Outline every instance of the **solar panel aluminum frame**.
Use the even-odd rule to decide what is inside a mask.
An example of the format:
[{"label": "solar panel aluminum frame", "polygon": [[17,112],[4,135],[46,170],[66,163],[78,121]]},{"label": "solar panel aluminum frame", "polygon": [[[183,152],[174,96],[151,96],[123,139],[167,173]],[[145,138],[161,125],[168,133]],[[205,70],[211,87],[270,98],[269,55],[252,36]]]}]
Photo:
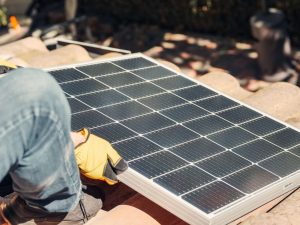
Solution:
[{"label": "solar panel aluminum frame", "polygon": [[130,168],[125,172],[118,176],[119,180],[146,197],[191,225],[223,225],[231,222],[259,207],[264,204],[271,201],[287,192],[293,190],[299,186],[298,182],[300,178],[300,174],[295,174],[288,178],[276,183],[276,186],[271,184],[266,187],[261,191],[259,190],[251,194],[251,198],[246,196],[221,208],[214,212],[209,214],[204,213],[204,212],[175,195],[171,193],[162,187],[156,184],[151,180],[146,178],[132,169]]},{"label": "solar panel aluminum frame", "polygon": [[[159,185],[152,180],[147,178],[130,168],[126,171],[117,177],[122,182],[177,216],[188,223],[194,225],[220,225],[228,223],[248,213],[266,203],[296,188],[300,185],[300,175],[299,170],[266,186],[227,205],[211,213],[207,214]],[[154,63],[188,79],[232,100],[280,123],[299,132],[300,130],[267,114],[252,107],[210,87],[198,81],[161,64],[151,58],[139,53],[108,59],[95,61],[91,63],[83,63],[45,69],[47,71],[71,68],[78,66],[91,65],[106,62],[111,62],[122,59],[128,59],[138,57],[144,58]]]}]

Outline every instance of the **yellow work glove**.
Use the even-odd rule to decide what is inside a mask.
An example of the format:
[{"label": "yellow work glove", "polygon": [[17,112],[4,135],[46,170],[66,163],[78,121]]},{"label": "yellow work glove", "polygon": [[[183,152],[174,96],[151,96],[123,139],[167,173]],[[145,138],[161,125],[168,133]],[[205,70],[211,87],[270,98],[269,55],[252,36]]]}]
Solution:
[{"label": "yellow work glove", "polygon": [[0,74],[7,73],[9,71],[17,68],[17,66],[7,61],[3,60],[0,59]]},{"label": "yellow work glove", "polygon": [[82,174],[87,177],[91,179],[101,180],[111,185],[112,185],[118,182],[117,175],[124,171],[128,168],[127,162],[123,159],[111,145],[109,142],[95,135],[91,134],[89,130],[85,128],[79,131],[85,138],[85,142],[78,145],[75,149],[75,154],[78,165]]}]

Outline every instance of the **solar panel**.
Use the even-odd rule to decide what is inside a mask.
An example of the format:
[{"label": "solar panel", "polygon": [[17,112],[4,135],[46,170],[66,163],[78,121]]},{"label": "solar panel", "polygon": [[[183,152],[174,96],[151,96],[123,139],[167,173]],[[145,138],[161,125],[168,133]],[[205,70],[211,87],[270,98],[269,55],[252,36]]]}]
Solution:
[{"label": "solar panel", "polygon": [[88,127],[96,134],[108,140],[129,163],[129,169],[119,176],[120,180],[184,220],[190,224],[222,225],[229,222],[300,185],[300,135],[299,131],[247,106],[178,73],[141,54],[133,54],[113,59],[90,63],[54,68],[49,71],[62,87],[70,103],[72,115],[72,129],[77,130],[83,127]]}]

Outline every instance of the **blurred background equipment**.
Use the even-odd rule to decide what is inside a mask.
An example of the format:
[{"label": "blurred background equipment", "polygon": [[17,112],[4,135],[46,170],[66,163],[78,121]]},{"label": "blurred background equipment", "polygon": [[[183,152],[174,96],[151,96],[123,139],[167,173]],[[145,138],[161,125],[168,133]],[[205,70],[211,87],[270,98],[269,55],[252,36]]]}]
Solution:
[{"label": "blurred background equipment", "polygon": [[8,22],[7,9],[4,5],[5,1],[4,0],[0,0],[0,35],[1,35],[8,32]]},{"label": "blurred background equipment", "polygon": [[258,41],[254,44],[258,53],[258,61],[261,72],[262,79],[271,82],[286,81],[297,85],[298,75],[293,64],[291,46],[289,37],[287,31],[287,25],[285,17],[282,11],[274,8],[269,7],[274,4],[275,0],[262,0],[261,3],[262,7],[262,11],[252,16],[250,20],[252,33],[253,37]]}]

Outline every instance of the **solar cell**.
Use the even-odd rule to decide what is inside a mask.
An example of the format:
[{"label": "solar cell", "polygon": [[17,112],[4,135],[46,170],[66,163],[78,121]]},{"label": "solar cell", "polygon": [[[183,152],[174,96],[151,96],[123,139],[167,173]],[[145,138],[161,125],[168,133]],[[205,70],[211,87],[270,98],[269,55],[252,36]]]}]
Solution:
[{"label": "solar cell", "polygon": [[300,133],[290,128],[286,128],[275,133],[269,135],[265,137],[267,140],[283,148],[290,148],[300,143]]},{"label": "solar cell", "polygon": [[216,112],[220,111],[240,105],[238,103],[231,100],[223,96],[219,96],[221,95],[214,97],[203,100],[201,100],[194,103],[199,106],[211,112]]},{"label": "solar cell", "polygon": [[237,124],[242,123],[255,118],[262,116],[261,114],[254,111],[244,106],[242,106],[235,108],[231,109],[218,113],[219,116],[233,123]]},{"label": "solar cell", "polygon": [[129,162],[130,167],[139,172],[145,176],[149,178],[153,178],[171,171],[182,167],[188,164],[187,162],[167,151],[163,151],[156,153],[139,159],[134,161]]},{"label": "solar cell", "polygon": [[257,162],[267,158],[282,151],[282,149],[264,140],[260,139],[254,141],[238,147],[233,149],[234,152],[249,160],[253,162]]},{"label": "solar cell", "polygon": [[137,57],[135,58],[124,59],[122,60],[113,61],[113,63],[127,70],[132,70],[134,69],[147,67],[156,65],[156,64],[150,61],[140,57]]},{"label": "solar cell", "polygon": [[200,100],[201,99],[212,96],[217,95],[217,93],[212,91],[209,89],[205,87],[199,85],[193,87],[182,89],[173,92],[177,95],[178,95],[183,98],[190,101]]},{"label": "solar cell", "polygon": [[86,127],[90,128],[113,122],[111,119],[104,115],[94,110],[89,110],[91,111],[87,111],[79,113],[72,115],[71,122],[72,126],[72,130],[78,130],[84,127]]},{"label": "solar cell", "polygon": [[135,101],[128,101],[128,102],[116,104],[114,105],[101,108],[99,108],[99,111],[106,115],[115,120],[122,120],[134,117],[148,113],[152,112],[150,111],[152,110]]},{"label": "solar cell", "polygon": [[78,97],[78,99],[84,102],[92,107],[99,108],[97,107],[102,107],[130,100],[129,98],[122,94],[114,90],[107,90],[103,91],[89,94],[82,95]]},{"label": "solar cell", "polygon": [[279,179],[280,178],[276,176],[260,167],[253,165],[237,172],[225,178],[224,181],[245,193],[249,194],[261,188],[266,186],[275,181]]},{"label": "solar cell", "polygon": [[92,92],[99,91],[107,89],[109,89],[109,87],[96,81],[93,79],[87,79],[85,80],[75,81],[67,83],[61,84],[61,88],[67,93],[71,95],[77,95],[84,94]]},{"label": "solar cell", "polygon": [[200,136],[195,133],[180,125],[179,125],[167,128],[147,134],[146,137],[158,144],[166,148],[174,146],[181,143],[186,142],[190,140],[195,139]]},{"label": "solar cell", "polygon": [[90,107],[81,102],[74,98],[67,98],[68,101],[71,109],[72,114],[73,113],[75,113],[88,110],[88,109],[92,109]]},{"label": "solar cell", "polygon": [[177,146],[169,149],[168,150],[179,156],[190,162],[195,162],[208,157],[214,155],[223,151],[225,151],[225,148],[221,147],[222,146],[216,144],[205,138],[200,138]]},{"label": "solar cell", "polygon": [[295,146],[297,147],[292,147],[294,148],[290,149],[290,153],[291,152],[295,154],[300,157],[300,146]]},{"label": "solar cell", "polygon": [[75,68],[77,69],[88,75],[93,77],[116,73],[124,71],[124,70],[119,67],[116,66],[110,63],[98,63],[100,64],[95,64],[84,66],[80,66]]},{"label": "solar cell", "polygon": [[160,110],[184,104],[185,102],[184,100],[172,94],[168,93],[163,93],[165,94],[161,94],[144,98],[137,100],[140,102],[154,109],[155,110]]},{"label": "solar cell", "polygon": [[[137,132],[138,133],[142,134],[146,133],[160,129],[164,127],[167,127],[175,124],[176,123],[163,116],[157,113],[150,113],[152,114],[148,114],[138,117],[124,121],[123,122],[124,125]],[[153,122],[154,120],[155,122],[155,123]]]},{"label": "solar cell", "polygon": [[262,117],[243,124],[241,126],[247,130],[257,135],[262,136],[263,136],[276,131],[284,128],[285,126],[271,119],[266,117]]},{"label": "solar cell", "polygon": [[217,155],[201,161],[195,164],[198,167],[206,171],[208,171],[212,174],[217,177],[222,177],[237,171],[250,165],[251,165],[251,162],[246,160],[239,156],[229,151],[227,151]]},{"label": "solar cell", "polygon": [[206,213],[210,213],[222,207],[231,203],[238,199],[243,198],[244,194],[233,188],[223,182],[218,181],[207,185],[201,188],[191,192],[183,196],[183,199],[200,209]]},{"label": "solar cell", "polygon": [[179,123],[201,117],[209,114],[210,113],[192,104],[185,104],[187,105],[183,105],[175,107],[161,111],[159,112],[166,116],[174,120]]},{"label": "solar cell", "polygon": [[56,81],[60,83],[70,81],[81,79],[88,78],[88,76],[80,72],[79,71],[72,68],[67,68],[69,69],[63,69],[51,71],[48,72],[56,79]]},{"label": "solar cell", "polygon": [[183,168],[176,170],[175,171],[154,179],[154,181],[167,189],[177,195],[181,195],[187,192],[197,188],[205,184],[212,182],[215,178],[202,170],[194,166],[188,166]]},{"label": "solar cell", "polygon": [[147,80],[152,80],[160,78],[174,76],[178,74],[174,73],[174,72],[162,67],[152,67],[150,68],[145,68],[133,71],[133,73]]},{"label": "solar cell", "polygon": [[103,76],[95,78],[109,86],[114,88],[132,84],[133,84],[145,81],[131,73],[127,72],[118,73],[118,74]]},{"label": "solar cell", "polygon": [[122,125],[118,123],[114,123],[114,124],[105,125],[97,128],[92,129],[92,133],[96,134],[112,143],[115,142],[123,140],[137,135],[136,133],[130,130]]},{"label": "solar cell", "polygon": [[184,123],[184,127],[185,126],[189,128],[202,135],[207,135],[233,126],[234,125],[230,123],[217,116],[212,115],[210,116],[209,116],[198,119],[188,122]]},{"label": "solar cell", "polygon": [[227,148],[231,148],[236,147],[240,145],[251,141],[255,139],[257,137],[256,136],[242,129],[237,127],[234,127],[208,136],[209,139]]},{"label": "solar cell", "polygon": [[143,137],[135,137],[137,138],[128,139],[124,141],[119,142],[113,145],[114,147],[120,154],[125,160],[129,161],[158,151],[162,150],[163,149],[159,146],[150,141]]},{"label": "solar cell", "polygon": [[285,152],[274,156],[259,163],[259,165],[268,170],[281,177],[287,176],[288,175],[300,169],[300,158],[289,153]]},{"label": "solar cell", "polygon": [[155,84],[165,89],[166,90],[174,90],[190,86],[195,85],[196,83],[181,76],[175,76],[171,77],[154,81],[152,82]]},{"label": "solar cell", "polygon": [[156,94],[164,92],[164,90],[150,83],[140,83],[138,84],[129,86],[117,89],[119,90],[119,91],[132,98],[141,98],[147,96]]}]

